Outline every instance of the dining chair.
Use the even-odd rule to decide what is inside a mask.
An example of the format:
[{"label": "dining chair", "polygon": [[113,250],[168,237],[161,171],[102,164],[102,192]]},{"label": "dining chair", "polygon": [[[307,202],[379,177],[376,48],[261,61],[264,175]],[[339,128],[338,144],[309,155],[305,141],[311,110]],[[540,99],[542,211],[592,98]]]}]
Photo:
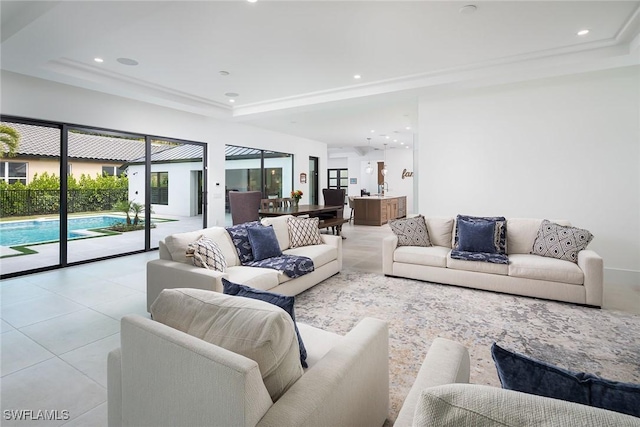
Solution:
[{"label": "dining chair", "polygon": [[233,225],[259,220],[259,210],[261,206],[262,194],[260,191],[249,191],[245,192],[229,192],[230,211],[231,213]]},{"label": "dining chair", "polygon": [[350,196],[348,197],[349,205],[350,209],[351,209],[350,213],[349,222],[353,221],[354,217],[355,207],[355,198],[354,196]]}]

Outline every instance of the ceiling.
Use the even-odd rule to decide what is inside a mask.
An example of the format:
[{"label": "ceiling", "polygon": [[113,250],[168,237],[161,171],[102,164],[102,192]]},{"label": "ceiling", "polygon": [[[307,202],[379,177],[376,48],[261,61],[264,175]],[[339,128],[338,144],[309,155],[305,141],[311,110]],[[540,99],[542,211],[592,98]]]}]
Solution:
[{"label": "ceiling", "polygon": [[[366,152],[369,136],[374,147],[413,144],[417,122],[418,99],[456,90],[631,65],[640,63],[640,1],[280,1],[258,0],[255,4],[244,0],[218,1],[1,1],[1,67],[14,72],[295,135],[327,143],[331,153],[346,151]],[[471,3],[477,7],[473,13],[462,13],[461,8]],[[125,65],[117,59],[135,60],[138,65]],[[586,36],[576,35],[582,28],[591,30]]]}]

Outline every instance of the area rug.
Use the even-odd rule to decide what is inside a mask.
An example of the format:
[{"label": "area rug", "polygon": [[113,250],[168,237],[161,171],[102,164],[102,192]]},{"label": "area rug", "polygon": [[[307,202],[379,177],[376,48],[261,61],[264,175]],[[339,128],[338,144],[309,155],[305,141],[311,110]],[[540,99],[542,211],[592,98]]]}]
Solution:
[{"label": "area rug", "polygon": [[380,274],[343,271],[296,297],[296,321],[341,334],[348,332],[364,317],[374,317],[389,322],[390,368],[390,409],[387,426],[393,423],[416,377],[428,349],[434,338],[443,337],[460,342],[469,349],[471,361],[471,383],[501,386],[490,353],[490,345],[495,342],[504,347],[573,371],[589,372],[611,380],[640,383],[640,316],[562,303],[405,279],[386,277]]}]

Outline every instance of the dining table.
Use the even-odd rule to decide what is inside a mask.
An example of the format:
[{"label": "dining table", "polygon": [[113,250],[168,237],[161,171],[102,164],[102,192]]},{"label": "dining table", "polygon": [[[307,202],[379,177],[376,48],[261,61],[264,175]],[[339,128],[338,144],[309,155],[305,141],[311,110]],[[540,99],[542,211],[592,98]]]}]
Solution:
[{"label": "dining table", "polygon": [[321,213],[334,212],[338,213],[338,211],[343,210],[344,206],[331,206],[310,204],[312,205],[285,206],[275,207],[271,207],[264,209],[258,209],[259,216],[264,217],[275,217],[285,215],[299,216],[302,215],[316,216]]}]

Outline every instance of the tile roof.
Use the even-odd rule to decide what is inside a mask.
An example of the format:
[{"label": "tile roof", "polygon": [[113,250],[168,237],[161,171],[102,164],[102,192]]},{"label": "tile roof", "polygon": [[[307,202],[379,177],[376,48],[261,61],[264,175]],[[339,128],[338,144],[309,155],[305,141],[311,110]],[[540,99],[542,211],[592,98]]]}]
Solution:
[{"label": "tile roof", "polygon": [[[129,139],[92,134],[88,134],[71,131],[68,136],[69,143],[68,154],[71,159],[84,159],[128,162],[133,159],[144,158],[145,154],[145,144],[144,140]],[[21,135],[19,146],[16,155],[21,156],[60,157],[60,129],[14,123],[2,122],[2,124],[15,128]],[[175,145],[157,144],[151,144],[152,155],[176,147]]]}]

